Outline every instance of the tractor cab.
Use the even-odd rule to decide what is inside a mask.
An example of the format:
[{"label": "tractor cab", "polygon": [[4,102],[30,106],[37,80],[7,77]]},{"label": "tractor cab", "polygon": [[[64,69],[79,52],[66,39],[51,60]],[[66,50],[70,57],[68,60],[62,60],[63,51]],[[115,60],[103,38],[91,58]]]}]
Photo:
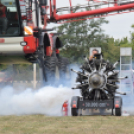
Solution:
[{"label": "tractor cab", "polygon": [[19,36],[20,34],[20,26],[21,28],[20,24],[19,15],[19,10],[17,5],[16,0],[1,0],[0,5],[0,37],[6,37]]}]

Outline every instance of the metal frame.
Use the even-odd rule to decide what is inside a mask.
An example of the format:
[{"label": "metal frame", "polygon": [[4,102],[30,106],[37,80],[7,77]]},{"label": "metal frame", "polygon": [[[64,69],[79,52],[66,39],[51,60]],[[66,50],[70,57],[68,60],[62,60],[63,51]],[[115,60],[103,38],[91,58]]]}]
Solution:
[{"label": "metal frame", "polygon": [[[115,0],[109,3],[109,1],[103,1],[103,4],[102,1],[95,1],[93,2],[98,2],[98,6],[100,7],[101,5],[102,7],[98,9],[94,8],[96,7],[96,4],[88,5],[91,6],[92,10],[87,11],[77,12],[76,13],[72,12],[72,9],[71,12],[68,14],[63,14],[61,15],[57,14],[57,12],[59,9],[56,9],[56,0],[50,0],[50,20],[48,18],[48,21],[59,21],[64,20],[78,18],[82,17],[86,17],[91,16],[91,18],[98,16],[102,17],[102,16],[106,15],[107,16],[112,14],[110,13],[115,14],[116,11],[116,14],[121,13],[125,13],[124,11],[132,12],[132,11],[134,12],[133,8],[134,6],[134,1],[129,2],[125,2],[125,4],[123,0],[122,4],[119,0]],[[70,3],[70,8],[69,7],[65,7],[61,8],[60,7],[60,11],[65,11],[61,9],[70,9],[74,8],[76,8],[72,6],[71,1],[69,1]],[[87,7],[88,4],[84,6],[79,6],[80,8],[83,7],[81,8]],[[111,4],[114,6],[109,6]],[[103,6],[106,5],[106,7]]]},{"label": "metal frame", "polygon": [[[124,91],[128,94],[134,94],[133,87],[133,83],[132,74],[133,76],[132,72],[133,74],[132,69],[132,48],[130,47],[121,47],[120,50],[120,76],[121,78],[123,74],[121,73],[123,72],[122,67],[122,66],[126,65],[131,67],[130,68],[129,70],[126,69],[125,71],[131,74],[130,75],[131,78],[128,79],[130,79],[129,83],[130,81],[129,85],[130,83],[130,89],[131,87],[130,92],[127,93],[127,91]],[[122,57],[130,57],[130,64],[127,63],[123,63],[122,65]],[[120,88],[123,88],[122,87],[122,83],[123,85],[124,80],[120,80]],[[121,89],[119,89],[121,90],[123,89]]]}]

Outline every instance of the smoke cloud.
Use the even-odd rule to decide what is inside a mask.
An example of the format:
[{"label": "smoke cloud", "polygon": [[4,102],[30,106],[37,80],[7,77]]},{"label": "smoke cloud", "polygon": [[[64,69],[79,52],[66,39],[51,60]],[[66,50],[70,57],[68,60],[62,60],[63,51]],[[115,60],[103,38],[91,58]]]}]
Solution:
[{"label": "smoke cloud", "polygon": [[[75,84],[76,74],[72,72],[71,74],[71,78],[67,81],[63,80],[65,79],[60,79],[62,80],[58,83],[62,83],[61,85],[57,86],[52,85],[52,82],[51,84],[37,90],[34,90],[30,88],[28,88],[25,90],[19,90],[19,91],[10,86],[3,87],[0,91],[0,115],[16,115],[35,114],[43,114],[49,116],[62,116],[62,105],[64,101],[69,100],[69,105],[72,96],[78,96],[80,95],[80,91],[78,90],[72,90],[71,87],[75,86]],[[123,114],[125,113],[132,115],[134,115],[134,95],[131,95],[129,94],[125,96],[121,96],[123,100]],[[120,90],[120,91],[124,91],[124,89],[127,91],[131,90],[128,87],[128,86],[124,80],[123,86],[125,88]],[[71,65],[70,68],[72,68],[78,71],[80,70],[78,65]],[[126,86],[124,86],[125,83]]]},{"label": "smoke cloud", "polygon": [[[70,102],[72,96],[79,95],[79,90],[73,90],[70,88],[74,85],[75,81],[76,75],[77,74],[71,73],[71,78],[64,86],[64,84],[57,86],[48,85],[40,89],[36,90],[35,90],[28,88],[25,90],[23,90],[19,91],[10,86],[7,86],[1,89],[0,92],[0,115],[16,115],[35,114],[42,114],[50,116],[61,116],[62,114],[62,104],[67,100]],[[79,68],[76,66],[70,66],[73,68],[77,70]],[[66,83],[63,78],[61,81],[61,83]]]},{"label": "smoke cloud", "polygon": [[124,80],[121,80],[121,83],[119,84],[120,88],[119,91],[124,92],[126,92],[127,95],[123,96],[125,95],[121,95],[123,102],[123,114],[127,114],[126,113],[130,115],[134,115],[134,101],[133,86],[133,81],[134,83],[133,79],[134,81],[133,71],[131,70],[126,70],[121,72],[121,76],[127,76],[128,78]]},{"label": "smoke cloud", "polygon": [[44,87],[36,91],[31,90],[33,89],[28,89],[24,91],[19,93],[15,93],[14,89],[10,87],[5,87],[0,93],[0,115],[16,115],[29,114],[43,114],[47,115],[60,116],[62,112],[61,111],[63,102],[66,100],[70,100],[73,95],[76,95],[74,91],[69,88],[61,86],[57,87],[58,88],[54,87],[49,86],[45,87]]}]

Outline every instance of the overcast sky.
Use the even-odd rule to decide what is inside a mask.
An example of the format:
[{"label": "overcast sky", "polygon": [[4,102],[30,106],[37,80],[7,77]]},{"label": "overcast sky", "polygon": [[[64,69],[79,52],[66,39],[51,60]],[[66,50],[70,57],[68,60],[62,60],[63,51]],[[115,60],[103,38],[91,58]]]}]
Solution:
[{"label": "overcast sky", "polygon": [[[105,30],[105,33],[109,35],[111,37],[113,37],[117,39],[120,38],[120,39],[127,36],[128,37],[130,38],[130,31],[134,31],[133,30],[131,27],[132,24],[134,24],[134,12],[130,13],[128,13],[117,15],[106,17],[106,18],[109,22],[109,24],[105,24],[101,27]],[[69,6],[69,0],[57,0],[57,8],[60,7],[65,7]],[[78,4],[85,4],[88,2],[85,0],[72,0],[73,7],[74,6]],[[52,25],[47,26],[50,27],[55,26],[51,24]]]}]

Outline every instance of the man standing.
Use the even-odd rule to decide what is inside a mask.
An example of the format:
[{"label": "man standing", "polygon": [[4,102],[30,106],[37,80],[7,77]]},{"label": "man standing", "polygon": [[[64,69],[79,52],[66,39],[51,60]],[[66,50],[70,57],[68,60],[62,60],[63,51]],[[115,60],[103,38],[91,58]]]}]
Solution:
[{"label": "man standing", "polygon": [[62,108],[63,117],[64,116],[68,116],[68,101],[67,100],[63,103]]},{"label": "man standing", "polygon": [[97,49],[93,49],[92,54],[89,58],[89,60],[92,60],[93,59],[95,54],[98,54],[98,50]]},{"label": "man standing", "polygon": [[0,1],[0,22],[1,30],[1,34],[6,34],[7,26],[7,22],[6,13],[7,9],[6,6],[4,6],[1,2],[1,0]]}]

